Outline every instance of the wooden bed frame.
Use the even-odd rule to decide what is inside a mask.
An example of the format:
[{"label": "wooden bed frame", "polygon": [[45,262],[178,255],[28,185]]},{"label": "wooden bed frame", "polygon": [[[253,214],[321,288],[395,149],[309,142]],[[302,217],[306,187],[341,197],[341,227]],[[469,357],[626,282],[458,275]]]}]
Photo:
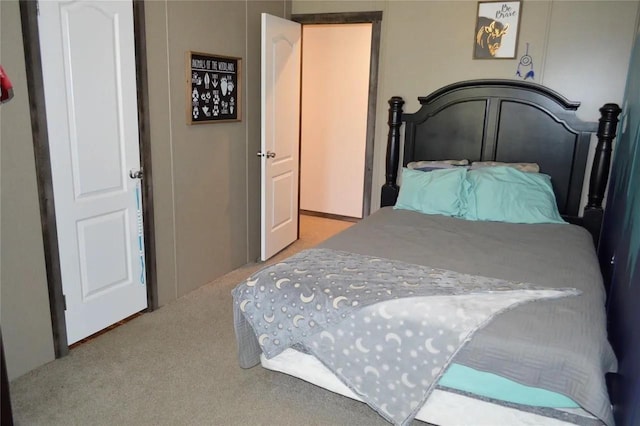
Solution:
[{"label": "wooden bed frame", "polygon": [[[428,160],[467,159],[471,161],[533,162],[539,164],[541,172],[551,176],[558,208],[565,220],[582,226],[590,231],[597,246],[603,215],[602,202],[607,184],[612,150],[620,109],[617,104],[606,104],[600,109],[601,117],[598,123],[581,121],[575,114],[581,103],[570,101],[552,90],[537,84],[512,80],[472,80],[451,84],[419,99],[421,108],[413,114],[402,113],[404,101],[400,96],[389,99],[389,128],[386,161],[386,181],[382,188],[381,207],[394,205],[399,192],[397,181],[400,154],[403,149],[403,167],[412,161]],[[591,137],[596,130],[598,139],[591,171],[587,205],[582,216],[579,215],[584,180]],[[405,122],[403,144],[401,129]]]}]

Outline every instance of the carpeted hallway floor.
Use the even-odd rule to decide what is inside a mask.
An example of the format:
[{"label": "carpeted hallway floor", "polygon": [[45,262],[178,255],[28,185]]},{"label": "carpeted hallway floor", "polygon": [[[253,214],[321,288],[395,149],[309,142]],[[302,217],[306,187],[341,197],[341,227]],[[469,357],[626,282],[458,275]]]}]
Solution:
[{"label": "carpeted hallway floor", "polygon": [[[23,426],[32,425],[382,425],[388,424],[366,405],[337,395],[297,379],[257,367],[244,371],[238,367],[232,317],[231,288],[265,264],[251,264],[234,271],[154,312],[143,315],[72,350],[69,356],[59,359],[21,377],[11,383],[12,400],[16,424]],[[272,262],[314,245],[346,227],[352,223],[301,215],[301,239],[274,258]]]}]

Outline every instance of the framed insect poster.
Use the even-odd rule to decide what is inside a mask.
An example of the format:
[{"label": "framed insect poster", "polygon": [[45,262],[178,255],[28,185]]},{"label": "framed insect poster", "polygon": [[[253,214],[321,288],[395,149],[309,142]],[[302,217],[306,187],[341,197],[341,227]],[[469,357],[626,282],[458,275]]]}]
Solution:
[{"label": "framed insect poster", "polygon": [[186,82],[187,92],[186,96],[187,102],[186,110],[187,124],[197,124],[219,122],[241,121],[241,58],[208,54],[199,52],[187,51],[186,56]]},{"label": "framed insect poster", "polygon": [[474,59],[512,59],[516,57],[516,53],[518,41],[518,36],[522,2],[520,1],[479,1],[478,7],[474,37],[474,44],[473,55]]}]

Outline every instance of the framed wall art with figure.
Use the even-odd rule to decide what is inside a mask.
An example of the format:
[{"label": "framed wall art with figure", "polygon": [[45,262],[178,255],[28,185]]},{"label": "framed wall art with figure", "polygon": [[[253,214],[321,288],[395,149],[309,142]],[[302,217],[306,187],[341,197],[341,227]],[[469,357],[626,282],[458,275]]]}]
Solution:
[{"label": "framed wall art with figure", "polygon": [[521,1],[494,1],[482,2],[478,2],[478,7],[474,37],[474,44],[473,55],[474,59],[512,59],[516,57],[519,27],[522,5]]}]

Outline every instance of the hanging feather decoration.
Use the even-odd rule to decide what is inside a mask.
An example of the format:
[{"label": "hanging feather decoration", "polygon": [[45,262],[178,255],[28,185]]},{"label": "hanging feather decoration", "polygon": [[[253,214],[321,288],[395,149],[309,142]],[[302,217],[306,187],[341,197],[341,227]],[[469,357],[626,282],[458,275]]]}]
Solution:
[{"label": "hanging feather decoration", "polygon": [[[524,55],[520,59],[519,63],[517,67],[516,76],[522,78],[525,80],[530,79],[535,80],[535,74],[533,68],[533,58],[529,54],[529,43],[526,43],[526,51]],[[527,69],[530,69],[525,73],[524,79],[522,76],[522,72]]]}]

